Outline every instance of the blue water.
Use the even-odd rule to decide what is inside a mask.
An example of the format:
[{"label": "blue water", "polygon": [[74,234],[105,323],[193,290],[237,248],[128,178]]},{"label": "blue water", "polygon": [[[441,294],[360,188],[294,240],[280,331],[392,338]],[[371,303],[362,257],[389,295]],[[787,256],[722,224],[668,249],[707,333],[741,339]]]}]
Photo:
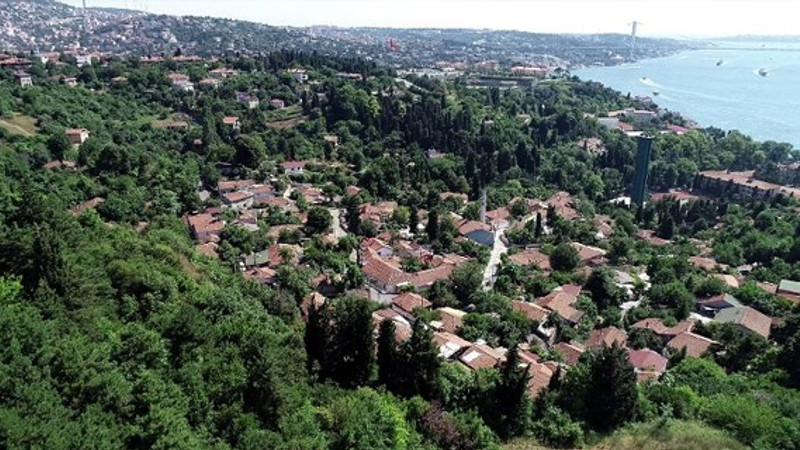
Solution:
[{"label": "blue water", "polygon": [[[702,126],[713,126],[726,130],[739,130],[758,140],[772,140],[792,143],[795,148],[800,149],[800,44],[740,43],[723,43],[727,46],[758,48],[763,50],[702,50],[685,52],[668,57],[646,60],[632,64],[612,67],[595,67],[571,71],[580,78],[599,81],[612,88],[631,95],[650,96],[659,106],[679,113],[698,122]],[[769,72],[766,77],[759,76],[758,70],[763,67]],[[654,97],[653,90],[661,94]],[[723,59],[721,66],[715,64]]]}]

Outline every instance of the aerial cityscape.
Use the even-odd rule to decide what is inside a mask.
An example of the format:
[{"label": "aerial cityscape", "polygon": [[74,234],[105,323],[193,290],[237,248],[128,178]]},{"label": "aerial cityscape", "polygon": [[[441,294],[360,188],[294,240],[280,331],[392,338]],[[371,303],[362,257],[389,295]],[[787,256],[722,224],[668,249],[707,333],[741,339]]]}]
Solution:
[{"label": "aerial cityscape", "polygon": [[[341,26],[346,0],[300,3],[330,10],[330,24],[277,24],[201,15],[206,1],[178,16],[124,2],[0,0],[0,338],[0,448],[439,449],[799,449],[800,445],[800,128],[796,82],[800,77],[800,37],[763,35],[762,28],[737,28],[725,38],[654,34],[655,20],[619,19],[619,31],[544,32],[492,26],[399,27],[377,21]],[[513,1],[475,3],[514,15]],[[455,6],[455,2],[431,0],[431,12]],[[233,0],[229,7],[253,8]]]}]

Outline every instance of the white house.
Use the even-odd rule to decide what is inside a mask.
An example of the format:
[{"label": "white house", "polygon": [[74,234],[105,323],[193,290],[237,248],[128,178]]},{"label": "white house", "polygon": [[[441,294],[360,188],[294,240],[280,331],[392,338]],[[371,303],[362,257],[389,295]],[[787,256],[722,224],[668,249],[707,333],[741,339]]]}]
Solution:
[{"label": "white house", "polygon": [[306,70],[302,69],[291,69],[287,72],[299,83],[303,83],[307,81],[308,80],[308,76]]},{"label": "white house", "polygon": [[230,192],[222,195],[223,208],[228,209],[232,209],[242,211],[250,208],[253,204],[254,194],[247,192]]},{"label": "white house", "polygon": [[70,142],[75,145],[80,145],[84,143],[88,138],[90,134],[88,130],[82,128],[78,129],[66,129],[65,133]]},{"label": "white house", "polygon": [[288,175],[298,175],[304,173],[304,169],[307,163],[303,161],[288,161],[281,164],[285,174]]}]

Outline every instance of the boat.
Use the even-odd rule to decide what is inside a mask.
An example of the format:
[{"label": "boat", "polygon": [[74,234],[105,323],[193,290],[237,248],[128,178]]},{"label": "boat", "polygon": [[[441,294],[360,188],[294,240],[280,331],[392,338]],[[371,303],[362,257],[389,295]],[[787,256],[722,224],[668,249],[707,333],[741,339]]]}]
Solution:
[{"label": "boat", "polygon": [[721,66],[723,63],[723,59],[721,59],[716,62],[716,66]]},{"label": "boat", "polygon": [[659,94],[661,93],[657,90],[655,90],[651,93],[655,96],[661,95]]},{"label": "boat", "polygon": [[768,74],[768,73],[767,69],[762,67],[758,70],[758,74],[762,76],[762,77],[766,77]]}]

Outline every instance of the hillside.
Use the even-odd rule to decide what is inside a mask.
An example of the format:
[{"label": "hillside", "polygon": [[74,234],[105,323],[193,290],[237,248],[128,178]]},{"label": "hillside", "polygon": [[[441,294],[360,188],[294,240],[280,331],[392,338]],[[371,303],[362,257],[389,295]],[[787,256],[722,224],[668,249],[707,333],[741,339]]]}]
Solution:
[{"label": "hillside", "polygon": [[[496,59],[507,64],[559,63],[566,64],[610,64],[621,61],[617,55],[628,55],[628,41],[625,35],[552,35],[505,31],[364,28],[344,29],[328,27],[282,28],[249,22],[189,16],[181,17],[148,14],[114,9],[91,8],[85,11],[53,1],[32,1],[0,0],[0,50],[23,51],[57,51],[75,48],[76,43],[86,51],[111,52],[120,55],[146,55],[171,54],[180,48],[187,55],[214,56],[228,52],[254,54],[282,49],[317,51],[331,55],[366,58],[386,65],[400,67],[429,66],[441,61],[469,63]],[[637,58],[661,56],[689,48],[688,44],[672,40],[643,38],[637,41]],[[393,51],[389,47],[390,39],[396,39],[399,45]]]},{"label": "hillside", "polygon": [[[622,429],[598,443],[586,448],[590,450],[743,450],[748,448],[724,433],[697,422],[681,421],[671,421],[665,424],[660,422],[633,425]],[[547,450],[551,447],[541,446],[531,440],[520,440],[504,445],[503,450]]]}]

